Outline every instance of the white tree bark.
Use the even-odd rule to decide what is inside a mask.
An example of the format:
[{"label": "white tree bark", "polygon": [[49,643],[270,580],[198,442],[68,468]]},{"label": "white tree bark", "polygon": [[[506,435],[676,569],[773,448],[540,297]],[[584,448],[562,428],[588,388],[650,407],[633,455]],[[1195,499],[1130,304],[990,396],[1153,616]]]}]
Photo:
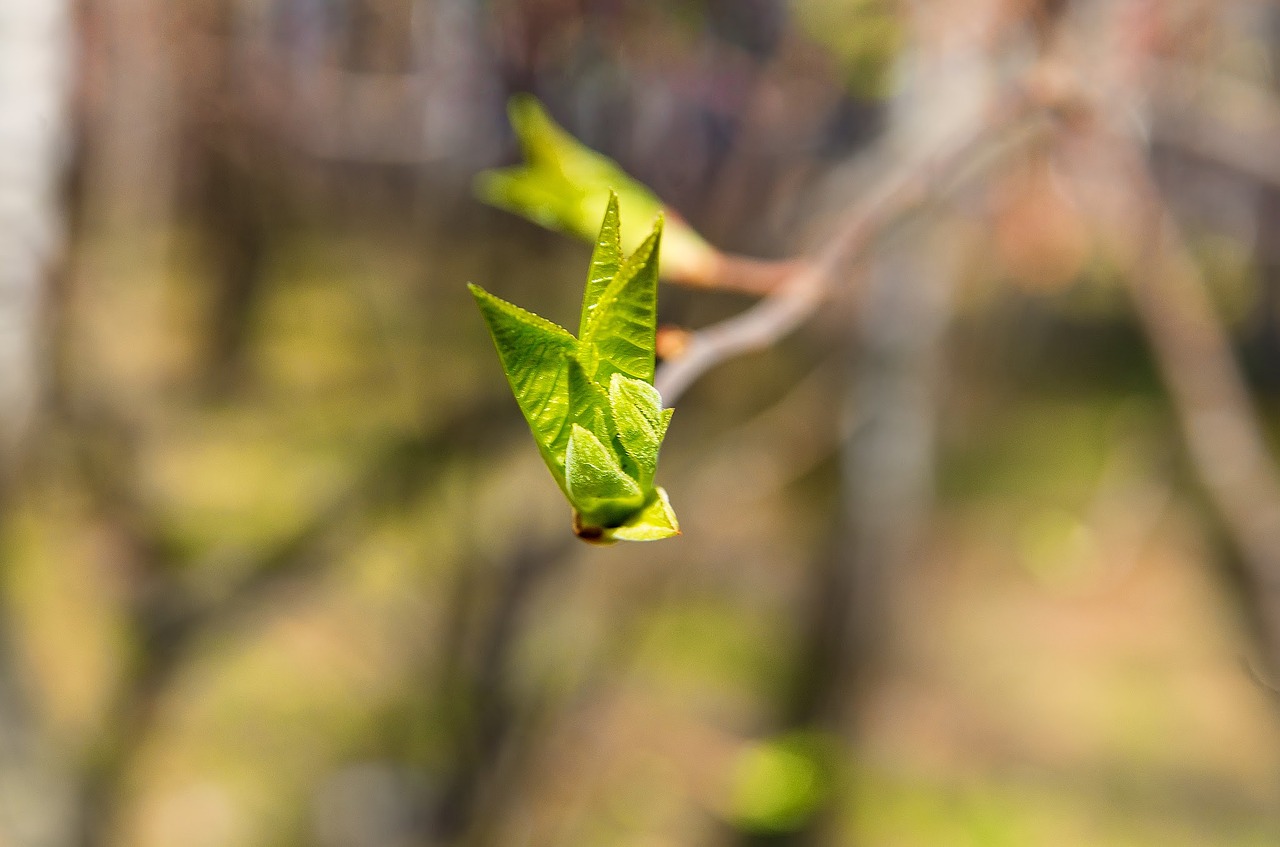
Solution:
[{"label": "white tree bark", "polygon": [[[0,0],[0,465],[7,471],[19,455],[37,402],[41,368],[40,309],[48,275],[61,250],[63,221],[58,198],[68,133],[67,95],[71,61],[70,0]],[[50,847],[67,843],[73,830],[66,781],[58,778],[26,700],[4,610],[0,604],[0,842],[7,847]]]},{"label": "white tree bark", "polygon": [[40,307],[47,274],[61,247],[63,221],[59,205],[59,189],[67,143],[67,93],[71,67],[70,0],[0,0],[0,446],[11,458],[18,447],[35,406],[40,370],[39,341]]}]

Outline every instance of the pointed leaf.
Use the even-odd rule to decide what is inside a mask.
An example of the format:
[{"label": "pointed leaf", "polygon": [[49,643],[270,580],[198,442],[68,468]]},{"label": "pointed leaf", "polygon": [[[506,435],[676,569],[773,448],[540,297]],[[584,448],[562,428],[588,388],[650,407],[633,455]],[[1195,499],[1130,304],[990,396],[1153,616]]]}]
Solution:
[{"label": "pointed leaf", "polygon": [[583,524],[587,526],[612,526],[624,520],[643,505],[645,498],[638,484],[623,472],[616,456],[591,432],[579,425],[573,424],[566,455],[566,478],[568,498],[581,515]]},{"label": "pointed leaf", "polygon": [[[481,172],[475,181],[475,191],[483,201],[529,219],[542,226],[565,231],[590,242],[597,235],[600,209],[607,202],[610,192],[615,190],[634,221],[650,220],[664,208],[660,200],[649,189],[626,173],[616,162],[586,146],[556,124],[536,98],[520,93],[509,100],[508,113],[528,164]],[[704,279],[717,260],[716,250],[677,216],[669,222],[663,266],[676,276],[691,279]],[[635,250],[643,239],[643,230],[633,224],[620,230],[622,249]]]},{"label": "pointed leaf", "polygon": [[569,424],[569,363],[578,344],[571,334],[556,325],[503,300],[473,284],[469,287],[487,323],[504,370],[519,406],[527,421],[545,461],[560,485],[564,487],[564,466]]},{"label": "pointed leaf", "polygon": [[581,343],[594,347],[599,358],[599,365],[593,377],[598,384],[605,386],[614,372],[652,384],[655,364],[658,258],[663,220],[659,216],[651,234],[634,254],[625,261],[614,279],[602,293],[581,334]]},{"label": "pointed leaf", "polygon": [[602,296],[610,283],[617,275],[623,260],[620,244],[618,198],[616,192],[610,191],[609,198],[600,231],[593,249],[587,282],[583,299],[579,335],[585,335],[591,313],[595,311]]},{"label": "pointed leaf", "polygon": [[603,540],[608,541],[624,540],[629,541],[649,541],[669,538],[680,534],[679,525],[665,490],[660,487],[655,489],[654,495],[644,508],[634,514],[618,527],[604,530]]},{"label": "pointed leaf", "polygon": [[480,199],[489,204],[526,218],[547,229],[577,231],[577,224],[573,220],[576,203],[565,192],[562,179],[555,173],[523,166],[485,170],[475,178],[475,190]]},{"label": "pointed leaf", "polygon": [[[569,403],[569,421],[588,430],[603,443],[608,443],[612,440],[614,431],[610,424],[608,395],[602,389],[587,377],[582,365],[576,357],[569,360],[568,381]],[[567,428],[564,437],[566,450],[570,432]]]},{"label": "pointed leaf", "polygon": [[546,168],[559,172],[571,180],[608,178],[621,171],[616,162],[584,145],[553,120],[537,98],[527,94],[516,94],[510,98],[507,105],[508,116],[529,164],[536,168]]},{"label": "pointed leaf", "polygon": [[660,396],[654,387],[645,382],[615,373],[611,378],[608,398],[615,427],[622,447],[637,468],[636,480],[647,489],[652,484],[663,434],[665,434],[667,416],[662,412]]}]

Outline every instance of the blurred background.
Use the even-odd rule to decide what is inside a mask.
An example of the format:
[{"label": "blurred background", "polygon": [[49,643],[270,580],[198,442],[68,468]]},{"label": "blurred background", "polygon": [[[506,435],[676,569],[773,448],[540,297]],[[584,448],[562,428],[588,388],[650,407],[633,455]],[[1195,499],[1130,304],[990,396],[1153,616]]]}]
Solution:
[{"label": "blurred background", "polygon": [[[1267,447],[1280,430],[1280,6],[1249,0],[0,0],[0,845],[11,847],[542,845],[1259,845],[1280,843],[1280,725],[1276,715],[1280,488]],[[577,313],[589,247],[475,199],[476,173],[520,161],[506,99],[531,92],[572,135],[618,161],[719,249],[770,261],[811,252],[888,172],[907,172],[956,126],[987,119],[1004,91],[1031,92],[1052,127],[976,160],[918,169],[924,185],[968,174],[942,201],[883,222],[872,247],[839,269],[818,316],[768,349],[723,362],[681,395],[659,472],[685,532],[675,541],[594,549],[571,537],[569,510],[540,461],[464,283],[470,281],[569,326]],[[661,323],[696,330],[752,307],[748,294],[668,285],[661,290]]]}]

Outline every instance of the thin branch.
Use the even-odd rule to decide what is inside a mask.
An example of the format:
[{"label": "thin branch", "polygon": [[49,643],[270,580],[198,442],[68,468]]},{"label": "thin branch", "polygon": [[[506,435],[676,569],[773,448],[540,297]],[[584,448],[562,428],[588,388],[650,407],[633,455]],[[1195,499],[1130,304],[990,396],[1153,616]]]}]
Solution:
[{"label": "thin branch", "polygon": [[1238,77],[1190,68],[1173,63],[1153,64],[1151,94],[1151,132],[1154,139],[1221,165],[1264,184],[1280,187],[1280,158],[1277,154],[1276,141],[1280,136],[1280,99],[1266,89]]},{"label": "thin branch", "polygon": [[1210,301],[1203,276],[1194,263],[1137,143],[1109,138],[1102,142],[1112,158],[1112,169],[1123,174],[1144,243],[1126,279],[1135,308],[1176,411],[1191,460],[1211,502],[1233,539],[1256,594],[1264,649],[1273,671],[1280,666],[1280,606],[1275,605],[1280,584],[1280,480],[1243,376],[1233,356],[1230,341]]},{"label": "thin branch", "polygon": [[710,261],[690,269],[678,268],[663,277],[663,282],[694,288],[722,290],[757,296],[771,294],[787,283],[790,278],[802,271],[805,264],[804,260],[765,260],[717,251],[710,257]]},{"label": "thin branch", "polygon": [[872,159],[899,160],[895,166],[878,169],[887,173],[840,221],[835,232],[810,259],[795,262],[789,275],[770,295],[742,313],[691,334],[680,356],[663,364],[655,382],[666,403],[673,404],[701,375],[728,359],[768,347],[798,327],[815,312],[845,269],[899,221],[942,197],[955,188],[957,174],[968,175],[994,142],[1006,142],[1006,148],[1016,147],[1039,134],[1035,132],[1015,132],[1020,127],[1036,130],[1043,128],[1042,113],[1019,91],[995,108],[980,124],[953,133],[925,158],[900,156],[886,143]]}]

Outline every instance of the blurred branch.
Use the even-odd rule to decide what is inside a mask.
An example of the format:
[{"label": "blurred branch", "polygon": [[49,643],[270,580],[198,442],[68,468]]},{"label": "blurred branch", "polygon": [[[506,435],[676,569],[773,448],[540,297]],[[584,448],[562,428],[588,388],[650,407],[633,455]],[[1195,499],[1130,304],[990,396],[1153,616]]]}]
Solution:
[{"label": "blurred branch", "polygon": [[1152,135],[1154,140],[1175,146],[1202,158],[1221,164],[1261,183],[1280,187],[1280,157],[1277,153],[1276,140],[1280,138],[1280,99],[1264,88],[1239,78],[1169,63],[1154,65],[1152,92]]},{"label": "blurred branch", "polygon": [[793,264],[787,276],[768,297],[741,314],[691,334],[680,356],[661,365],[655,383],[667,404],[673,404],[699,376],[728,359],[768,347],[791,332],[812,315],[847,268],[898,222],[946,196],[962,178],[969,178],[994,146],[1006,154],[1039,136],[1048,124],[1034,102],[1017,91],[995,106],[977,126],[954,130],[927,156],[902,159],[890,139],[867,157],[877,165],[869,171],[886,174],[839,220],[834,233],[810,259]]},{"label": "blurred branch", "polygon": [[[1155,43],[1140,39],[1129,45],[1132,53],[1092,82],[1099,95],[1061,138],[1068,152],[1077,144],[1085,151],[1087,172],[1101,190],[1104,227],[1127,226],[1137,233],[1137,246],[1122,253],[1127,265],[1124,281],[1180,424],[1191,464],[1235,549],[1250,589],[1243,598],[1251,607],[1259,648],[1274,674],[1280,665],[1280,476],[1228,333],[1209,296],[1206,280],[1194,260],[1150,164],[1148,142],[1134,122],[1135,103],[1155,104],[1154,136],[1231,166],[1262,182],[1280,185],[1280,169],[1276,168],[1274,137],[1280,130],[1280,101],[1247,82],[1162,61]],[[1148,25],[1157,24],[1160,7],[1154,3],[1138,9]],[[1142,71],[1132,76],[1117,71],[1123,66]]]},{"label": "blurred branch", "polygon": [[1126,277],[1138,317],[1149,340],[1159,371],[1170,392],[1192,463],[1215,510],[1219,513],[1240,554],[1255,591],[1263,651],[1273,671],[1280,667],[1280,486],[1272,456],[1226,332],[1208,297],[1204,278],[1194,262],[1136,141],[1108,136],[1101,145],[1111,159],[1101,166],[1121,176],[1133,203],[1132,214],[1145,241]]}]

